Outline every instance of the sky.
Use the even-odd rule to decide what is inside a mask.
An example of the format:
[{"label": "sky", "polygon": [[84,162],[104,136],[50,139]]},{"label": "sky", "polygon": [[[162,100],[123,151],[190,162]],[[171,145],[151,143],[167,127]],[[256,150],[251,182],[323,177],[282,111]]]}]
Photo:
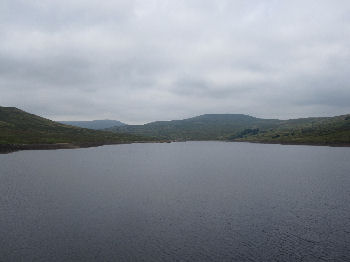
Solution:
[{"label": "sky", "polygon": [[13,106],[55,120],[77,120],[114,119],[133,124],[139,124],[159,120],[181,119],[208,113],[241,113],[259,117],[285,119],[312,116],[331,116],[350,113],[350,0],[296,0],[292,1],[278,0],[143,0],[108,1],[92,0],[1,0],[0,5],[0,106]]}]

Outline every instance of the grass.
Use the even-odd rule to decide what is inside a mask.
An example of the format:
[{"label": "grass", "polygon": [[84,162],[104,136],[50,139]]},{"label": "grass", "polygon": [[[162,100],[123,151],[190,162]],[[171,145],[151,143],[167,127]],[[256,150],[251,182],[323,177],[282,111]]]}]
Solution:
[{"label": "grass", "polygon": [[160,121],[142,125],[128,125],[112,128],[102,131],[88,129],[61,124],[23,111],[13,107],[0,107],[0,144],[46,144],[69,143],[77,145],[87,143],[108,144],[141,141],[180,140],[213,140],[242,141],[268,143],[305,144],[340,145],[350,145],[350,115],[345,115],[333,117],[307,118],[287,120],[269,119],[261,119],[245,115],[231,114],[209,114],[182,120]]},{"label": "grass", "polygon": [[309,144],[332,145],[350,145],[350,115],[339,116],[326,118],[310,118],[291,120],[284,121],[277,127],[269,129],[259,129],[258,132],[253,133],[249,132],[240,137],[230,137],[235,141],[247,141],[254,142],[275,143],[298,144]]},{"label": "grass", "polygon": [[160,139],[179,140],[211,140],[246,141],[251,142],[274,143],[307,144],[315,144],[350,145],[350,115],[331,117],[306,118],[286,120],[270,119],[261,119],[245,115],[223,114],[216,115],[204,115],[192,118],[182,120],[164,121],[155,122],[143,125],[132,125],[112,128],[108,130],[119,132],[123,132],[151,137]]},{"label": "grass", "polygon": [[150,138],[136,135],[128,134],[114,133],[106,131],[98,131],[65,125],[28,113],[13,107],[0,107],[0,144],[44,144],[67,143],[77,144],[86,143],[123,143],[127,142],[151,140]]}]

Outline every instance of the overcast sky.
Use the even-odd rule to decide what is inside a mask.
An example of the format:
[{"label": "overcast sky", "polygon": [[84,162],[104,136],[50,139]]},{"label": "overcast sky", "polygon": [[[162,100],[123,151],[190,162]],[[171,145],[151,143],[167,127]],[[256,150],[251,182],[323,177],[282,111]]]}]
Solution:
[{"label": "overcast sky", "polygon": [[310,116],[329,116],[350,113],[350,1],[296,0],[291,1],[257,0],[117,0],[113,1],[87,0],[0,0],[0,105],[17,107],[54,120],[72,120],[115,119],[128,123],[142,123],[158,120],[180,119],[207,113],[242,113],[265,118],[292,118]]}]

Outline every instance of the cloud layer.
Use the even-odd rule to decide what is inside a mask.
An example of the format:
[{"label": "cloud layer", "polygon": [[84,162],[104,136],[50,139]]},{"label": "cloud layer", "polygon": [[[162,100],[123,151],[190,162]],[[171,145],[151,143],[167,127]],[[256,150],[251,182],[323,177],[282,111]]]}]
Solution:
[{"label": "cloud layer", "polygon": [[243,113],[266,118],[286,118],[343,114],[350,113],[350,1],[312,0],[308,1],[206,0],[150,0],[106,1],[88,0],[71,1],[35,0],[31,1],[5,0],[0,3],[0,105],[16,106],[37,114],[57,120],[83,120],[109,118],[132,123],[142,123],[156,120],[179,119],[205,113]]}]

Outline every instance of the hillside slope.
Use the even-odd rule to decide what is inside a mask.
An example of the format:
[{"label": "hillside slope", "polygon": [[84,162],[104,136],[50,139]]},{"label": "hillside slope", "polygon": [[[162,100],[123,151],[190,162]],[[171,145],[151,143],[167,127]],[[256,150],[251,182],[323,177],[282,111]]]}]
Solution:
[{"label": "hillside slope", "polygon": [[13,107],[0,107],[0,144],[44,144],[67,143],[71,143],[77,145],[89,143],[95,143],[102,144],[138,141],[148,139],[143,137],[127,134],[117,134],[110,132],[102,131],[98,131],[87,129],[64,125],[23,111]]},{"label": "hillside slope", "polygon": [[207,114],[182,120],[160,121],[150,123],[143,125],[128,125],[120,127],[113,127],[106,130],[117,132],[123,132],[133,134],[150,136],[161,139],[180,140],[224,140],[228,135],[246,128],[257,128],[255,127],[269,128],[277,126],[280,122],[280,120],[268,119],[261,119],[246,115],[240,114]]},{"label": "hillside slope", "polygon": [[235,134],[230,136],[229,139],[237,141],[244,141],[270,143],[301,144],[338,145],[350,145],[350,115],[342,115],[342,116],[319,118],[307,118],[282,121],[280,125],[277,127],[269,129],[258,129],[253,132],[248,130],[242,131],[240,135]]},{"label": "hillside slope", "polygon": [[159,139],[182,140],[211,140],[242,141],[268,143],[309,144],[334,145],[350,145],[350,115],[331,117],[303,118],[287,120],[267,119],[261,119],[246,115],[230,114],[209,114],[182,120],[164,121],[154,122],[143,125],[128,125],[120,127],[115,127],[107,129],[116,132],[124,132],[132,134],[143,135]]}]

